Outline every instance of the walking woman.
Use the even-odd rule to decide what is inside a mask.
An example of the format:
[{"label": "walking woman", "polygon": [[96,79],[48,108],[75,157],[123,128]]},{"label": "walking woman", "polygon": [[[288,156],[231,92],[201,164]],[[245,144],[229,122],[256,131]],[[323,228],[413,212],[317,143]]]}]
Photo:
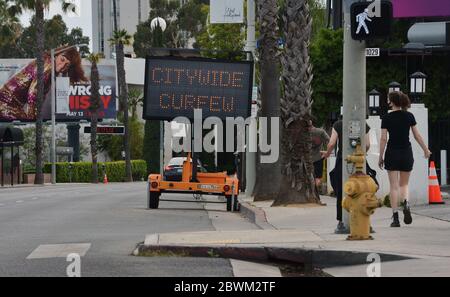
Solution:
[{"label": "walking woman", "polygon": [[389,105],[393,110],[382,118],[381,130],[380,150],[379,165],[381,169],[385,168],[388,172],[390,187],[390,200],[393,213],[393,219],[391,227],[400,227],[398,211],[399,205],[399,201],[403,201],[404,224],[411,224],[412,220],[409,203],[409,196],[408,185],[411,171],[412,171],[414,162],[413,153],[409,137],[411,129],[415,139],[424,151],[424,156],[428,159],[431,154],[418,130],[416,121],[414,115],[407,111],[410,106],[410,101],[407,95],[401,92],[393,92],[389,94],[388,101]]},{"label": "walking woman", "polygon": [[[333,125],[332,134],[329,141],[327,147],[327,151],[321,152],[322,158],[327,159],[338,144],[338,150],[336,156],[335,168],[330,172],[330,181],[337,198],[336,207],[336,218],[338,222],[335,232],[337,234],[347,234],[348,231],[343,222],[342,206],[343,190],[342,176],[343,166],[342,168],[343,161],[342,157],[343,149],[343,120],[339,120]],[[366,141],[366,151],[370,150],[370,143],[369,132],[370,128],[366,123],[366,133],[365,137]]]}]

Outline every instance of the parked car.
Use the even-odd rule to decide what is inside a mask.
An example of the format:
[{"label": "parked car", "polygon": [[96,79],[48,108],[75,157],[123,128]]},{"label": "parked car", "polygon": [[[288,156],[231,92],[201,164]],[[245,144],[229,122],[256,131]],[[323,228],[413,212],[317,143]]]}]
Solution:
[{"label": "parked car", "polygon": [[[168,164],[164,169],[164,173],[163,176],[164,180],[169,181],[181,181],[182,179],[183,163],[188,158],[184,157],[175,157],[170,160]],[[203,166],[199,159],[198,161],[197,167],[198,172],[207,172],[207,171]],[[191,161],[192,164],[192,158],[190,161]]]}]

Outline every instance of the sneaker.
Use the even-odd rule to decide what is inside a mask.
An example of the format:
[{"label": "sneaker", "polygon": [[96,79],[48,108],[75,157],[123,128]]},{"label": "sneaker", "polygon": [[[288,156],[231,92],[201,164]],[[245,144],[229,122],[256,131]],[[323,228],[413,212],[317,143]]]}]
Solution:
[{"label": "sneaker", "polygon": [[393,227],[400,227],[399,216],[398,217],[398,212],[396,212],[395,214],[394,212],[392,219],[393,217],[393,220],[390,226]]},{"label": "sneaker", "polygon": [[349,234],[349,232],[345,227],[344,223],[341,221],[339,221],[335,230],[335,234]]},{"label": "sneaker", "polygon": [[412,218],[410,208],[407,202],[405,201],[403,208],[404,219],[404,223],[408,225],[412,223]]}]

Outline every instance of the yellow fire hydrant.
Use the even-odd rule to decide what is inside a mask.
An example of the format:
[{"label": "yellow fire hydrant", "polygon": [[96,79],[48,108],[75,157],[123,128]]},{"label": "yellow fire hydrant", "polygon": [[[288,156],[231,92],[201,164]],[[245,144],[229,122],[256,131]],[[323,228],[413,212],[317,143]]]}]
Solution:
[{"label": "yellow fire hydrant", "polygon": [[342,206],[350,213],[350,234],[346,240],[366,240],[373,239],[370,235],[370,216],[374,213],[376,208],[382,207],[382,201],[376,198],[375,194],[378,189],[378,187],[372,178],[363,172],[364,163],[365,159],[365,155],[361,148],[361,145],[358,145],[354,154],[346,158],[346,162],[355,164],[356,172],[350,176],[348,181],[344,185],[344,190],[345,196],[342,202]]}]

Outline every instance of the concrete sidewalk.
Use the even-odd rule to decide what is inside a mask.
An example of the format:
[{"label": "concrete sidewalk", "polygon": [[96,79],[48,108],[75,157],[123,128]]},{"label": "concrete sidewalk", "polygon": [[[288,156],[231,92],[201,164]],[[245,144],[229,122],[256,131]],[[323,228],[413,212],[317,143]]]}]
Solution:
[{"label": "concrete sidewalk", "polygon": [[[241,197],[241,213],[259,226],[260,230],[229,229],[225,231],[199,232],[164,234],[150,234],[146,236],[145,243],[141,247],[141,252],[150,249],[171,249],[177,251],[191,251],[194,255],[216,254],[222,256],[242,259],[246,257],[256,261],[265,261],[268,257],[273,259],[294,260],[298,257],[300,263],[306,259],[310,264],[325,267],[325,272],[335,276],[366,276],[367,255],[371,253],[381,254],[383,276],[450,276],[450,207],[448,199],[446,205],[426,206],[413,208],[413,224],[407,226],[402,223],[402,228],[389,228],[392,214],[389,208],[378,209],[372,219],[372,225],[375,230],[374,241],[346,241],[346,235],[334,235],[336,199],[322,195],[322,200],[327,206],[310,205],[298,205],[283,207],[271,207],[272,202],[254,202],[251,198]],[[393,260],[399,260],[410,257],[410,260],[387,262]]]}]

